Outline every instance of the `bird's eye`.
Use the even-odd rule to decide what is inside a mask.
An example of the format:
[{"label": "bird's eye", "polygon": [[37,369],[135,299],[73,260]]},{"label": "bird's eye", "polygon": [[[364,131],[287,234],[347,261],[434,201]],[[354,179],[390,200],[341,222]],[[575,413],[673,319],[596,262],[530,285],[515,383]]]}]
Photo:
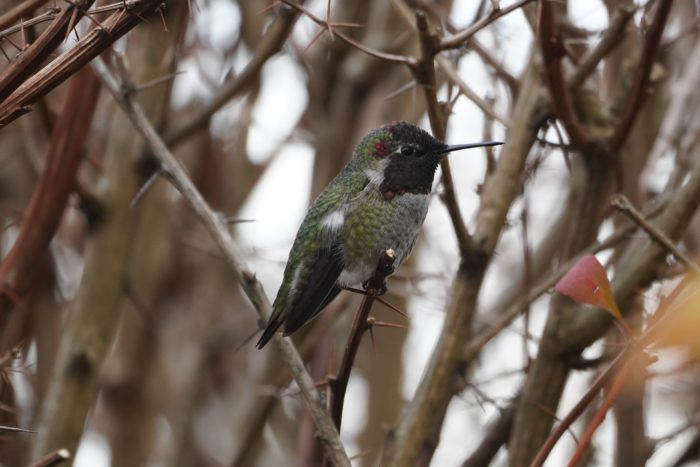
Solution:
[{"label": "bird's eye", "polygon": [[403,146],[401,149],[401,151],[402,155],[407,156],[411,156],[415,154],[416,152],[414,148],[410,146]]}]

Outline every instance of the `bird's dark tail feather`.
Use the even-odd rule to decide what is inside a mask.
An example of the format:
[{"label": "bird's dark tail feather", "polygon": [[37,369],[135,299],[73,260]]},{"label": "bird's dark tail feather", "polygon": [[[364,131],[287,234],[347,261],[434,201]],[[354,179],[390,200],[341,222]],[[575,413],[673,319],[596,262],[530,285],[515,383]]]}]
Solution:
[{"label": "bird's dark tail feather", "polygon": [[266,327],[256,345],[257,349],[262,349],[272,338],[276,332],[283,323],[283,320],[277,319],[269,322]]}]

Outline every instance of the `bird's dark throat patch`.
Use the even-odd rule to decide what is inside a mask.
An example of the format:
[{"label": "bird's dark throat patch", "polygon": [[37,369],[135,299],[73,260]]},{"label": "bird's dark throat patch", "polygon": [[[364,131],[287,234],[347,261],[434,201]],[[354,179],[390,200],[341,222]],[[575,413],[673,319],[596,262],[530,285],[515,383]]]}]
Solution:
[{"label": "bird's dark throat patch", "polygon": [[394,156],[384,170],[384,179],[379,188],[385,199],[389,201],[397,195],[406,193],[421,194],[427,194],[431,190],[435,172],[439,162],[439,158],[426,155],[419,158],[407,158],[399,156]]}]

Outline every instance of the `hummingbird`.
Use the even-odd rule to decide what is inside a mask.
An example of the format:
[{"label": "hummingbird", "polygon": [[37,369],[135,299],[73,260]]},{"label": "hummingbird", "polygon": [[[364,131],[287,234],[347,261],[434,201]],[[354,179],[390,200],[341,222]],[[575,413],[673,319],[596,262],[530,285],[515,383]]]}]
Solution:
[{"label": "hummingbird", "polygon": [[343,288],[364,284],[374,275],[379,259],[387,249],[393,249],[396,255],[394,264],[397,268],[411,252],[426,216],[435,172],[441,160],[451,151],[504,144],[500,142],[486,142],[457,145],[447,145],[413,124],[405,122],[393,122],[369,132],[355,148],[351,160],[320,194],[307,212],[294,240],[269,320],[257,345],[258,349],[264,347],[282,325],[284,336],[290,335],[314,317],[332,301]]}]

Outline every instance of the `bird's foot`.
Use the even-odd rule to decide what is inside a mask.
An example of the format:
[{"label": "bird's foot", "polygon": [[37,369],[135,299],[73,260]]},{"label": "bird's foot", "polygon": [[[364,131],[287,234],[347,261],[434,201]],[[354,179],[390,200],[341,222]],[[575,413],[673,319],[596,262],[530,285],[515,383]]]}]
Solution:
[{"label": "bird's foot", "polygon": [[365,281],[362,285],[364,290],[369,292],[373,290],[377,296],[383,295],[388,291],[387,287],[386,280],[383,280],[381,284],[378,286],[372,283],[372,279]]}]

